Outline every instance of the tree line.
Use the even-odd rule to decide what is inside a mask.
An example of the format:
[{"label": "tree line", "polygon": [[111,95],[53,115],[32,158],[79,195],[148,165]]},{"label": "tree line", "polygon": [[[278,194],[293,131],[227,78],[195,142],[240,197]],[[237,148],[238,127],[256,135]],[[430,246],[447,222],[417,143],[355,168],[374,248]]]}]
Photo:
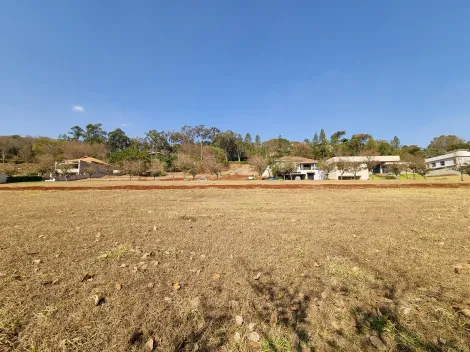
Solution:
[{"label": "tree line", "polygon": [[169,171],[180,171],[193,175],[205,171],[218,176],[229,162],[245,162],[249,159],[255,169],[261,169],[263,165],[283,156],[295,156],[323,160],[336,156],[352,156],[399,155],[405,159],[421,159],[438,155],[458,149],[470,149],[470,141],[466,141],[454,135],[442,135],[433,139],[427,147],[423,148],[416,145],[402,145],[399,138],[395,136],[389,141],[374,138],[371,134],[361,133],[348,136],[346,131],[338,131],[328,136],[323,129],[314,133],[311,139],[307,138],[302,141],[290,141],[282,136],[262,141],[259,135],[241,134],[230,130],[222,131],[216,127],[196,126],[184,126],[178,131],[170,130],[166,131],[150,130],[140,137],[130,137],[120,128],[108,132],[104,130],[101,123],[83,126],[74,126],[56,139],[45,137],[0,136],[0,157],[2,168],[21,169],[25,172],[44,173],[49,172],[55,161],[79,158],[89,156],[104,160],[131,175],[137,175],[145,173],[157,176]]}]

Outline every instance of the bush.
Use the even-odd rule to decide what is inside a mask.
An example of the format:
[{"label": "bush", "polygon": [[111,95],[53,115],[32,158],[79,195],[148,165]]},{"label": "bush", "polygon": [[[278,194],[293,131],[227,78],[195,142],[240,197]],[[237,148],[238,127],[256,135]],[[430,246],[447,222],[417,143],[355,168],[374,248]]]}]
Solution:
[{"label": "bush", "polygon": [[26,182],[34,182],[43,181],[43,180],[42,176],[33,175],[35,176],[33,176],[30,175],[26,176],[9,176],[7,179],[7,183]]}]

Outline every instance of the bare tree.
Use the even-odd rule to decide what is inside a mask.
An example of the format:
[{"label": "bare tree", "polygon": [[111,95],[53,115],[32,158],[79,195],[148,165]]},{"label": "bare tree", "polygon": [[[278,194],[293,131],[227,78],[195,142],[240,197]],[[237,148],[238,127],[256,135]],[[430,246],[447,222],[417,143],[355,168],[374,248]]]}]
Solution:
[{"label": "bare tree", "polygon": [[59,173],[60,175],[64,176],[66,181],[68,181],[68,178],[73,174],[72,169],[74,169],[74,166],[70,164],[63,164],[65,165],[61,165],[59,169],[58,167]]},{"label": "bare tree", "polygon": [[152,159],[150,163],[148,171],[153,178],[155,181],[155,179],[157,176],[161,176],[165,174],[166,164],[160,160],[158,159]]},{"label": "bare tree", "polygon": [[254,171],[258,173],[260,178],[261,178],[264,172],[268,166],[269,164],[268,159],[264,157],[260,156],[254,156],[250,158],[249,157],[248,162],[249,164]]},{"label": "bare tree", "polygon": [[356,177],[357,173],[366,168],[366,167],[362,161],[351,161],[347,163],[347,169],[354,175],[354,179],[356,179]]},{"label": "bare tree", "polygon": [[373,170],[377,167],[378,163],[375,158],[375,156],[366,156],[365,159],[364,163],[369,173],[373,180],[374,175]]},{"label": "bare tree", "polygon": [[12,176],[18,174],[18,168],[13,165],[9,163],[5,163],[7,164],[2,164],[0,167],[0,173],[6,174],[8,176]]},{"label": "bare tree", "polygon": [[454,155],[454,170],[458,171],[460,173],[461,181],[464,181],[464,175],[466,172],[467,168],[469,164],[462,160],[464,159],[458,156],[455,152]]},{"label": "bare tree", "polygon": [[50,155],[44,154],[46,155],[41,155],[37,157],[36,158],[36,168],[35,168],[38,174],[42,175],[49,172],[50,173],[54,171],[55,167],[55,162],[54,158]]},{"label": "bare tree", "polygon": [[335,164],[333,163],[327,163],[326,160],[320,160],[318,164],[318,169],[323,171],[323,173],[324,179],[328,180],[329,176],[329,175],[335,168]]},{"label": "bare tree", "polygon": [[335,163],[334,164],[336,169],[340,172],[341,178],[342,181],[343,179],[343,175],[348,169],[348,163],[342,159],[340,159]]},{"label": "bare tree", "polygon": [[198,173],[200,173],[202,169],[202,165],[200,161],[193,161],[189,169],[189,173],[190,173],[193,179],[194,181],[194,179]]},{"label": "bare tree", "polygon": [[92,176],[100,172],[103,168],[100,164],[89,162],[88,162],[86,166],[83,168],[83,172],[87,175],[88,175],[90,180],[91,180]]},{"label": "bare tree", "polygon": [[175,164],[178,169],[183,173],[184,178],[186,173],[190,173],[190,171],[193,166],[194,161],[192,160],[190,156],[186,154],[180,153],[178,156]]},{"label": "bare tree", "polygon": [[148,168],[148,163],[144,160],[127,160],[122,163],[122,171],[130,177],[130,181],[134,176],[141,176],[143,175],[147,172]]},{"label": "bare tree", "polygon": [[402,169],[401,165],[397,163],[392,163],[389,168],[391,172],[395,175],[397,180],[399,180],[399,176],[402,171]]},{"label": "bare tree", "polygon": [[286,179],[286,175],[291,173],[295,171],[296,169],[296,164],[291,160],[283,160],[281,161],[275,162],[272,167],[272,171],[275,176],[281,176],[285,179]]},{"label": "bare tree", "polygon": [[217,179],[222,172],[223,171],[224,165],[216,159],[213,155],[209,155],[204,158],[204,161],[203,166],[209,171],[211,175],[216,175]]}]

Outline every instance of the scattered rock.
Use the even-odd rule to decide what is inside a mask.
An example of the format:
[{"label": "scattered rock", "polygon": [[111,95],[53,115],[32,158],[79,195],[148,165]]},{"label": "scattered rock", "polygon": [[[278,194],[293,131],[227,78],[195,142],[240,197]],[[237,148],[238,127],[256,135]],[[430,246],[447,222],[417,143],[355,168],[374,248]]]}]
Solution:
[{"label": "scattered rock", "polygon": [[445,345],[447,341],[443,338],[441,337],[439,337],[438,340],[439,343],[443,345]]},{"label": "scattered rock", "polygon": [[323,300],[327,298],[328,296],[328,292],[327,291],[323,291],[321,294],[321,297]]},{"label": "scattered rock", "polygon": [[124,264],[124,263],[120,265],[120,268],[126,268],[127,266],[127,264]]},{"label": "scattered rock", "polygon": [[219,273],[214,273],[212,277],[213,280],[216,281],[220,279],[221,278],[221,274]]},{"label": "scattered rock", "polygon": [[143,265],[139,268],[144,271],[148,268],[148,265],[146,264]]},{"label": "scattered rock", "polygon": [[270,319],[270,325],[273,327],[277,325],[278,319],[278,315],[277,311],[275,311],[271,314]]},{"label": "scattered rock", "polygon": [[146,252],[148,253],[144,253],[141,258],[144,259],[145,259],[153,255],[153,252]]},{"label": "scattered rock", "polygon": [[259,280],[262,274],[263,273],[259,272],[254,276],[254,280]]},{"label": "scattered rock", "polygon": [[35,259],[34,261],[33,259],[33,264],[37,264],[35,265],[42,263],[41,259]]},{"label": "scattered rock", "polygon": [[46,236],[45,235],[41,235],[37,238],[42,239],[46,238]]},{"label": "scattered rock", "polygon": [[176,292],[177,291],[181,289],[181,285],[177,282],[173,283],[173,288]]},{"label": "scattered rock", "polygon": [[153,231],[157,231],[157,226],[153,226]]},{"label": "scattered rock", "polygon": [[156,266],[160,263],[158,261],[154,261],[151,263],[155,266]]},{"label": "scattered rock", "polygon": [[238,315],[235,317],[235,321],[237,325],[242,325],[243,323],[243,317]]},{"label": "scattered rock", "polygon": [[155,342],[153,338],[149,338],[151,339],[148,339],[144,346],[145,350],[149,351],[153,351],[155,348]]},{"label": "scattered rock", "polygon": [[411,308],[408,307],[403,309],[403,313],[404,315],[408,315],[411,311]]},{"label": "scattered rock", "polygon": [[105,303],[105,297],[102,295],[95,295],[94,298],[94,302],[96,306],[99,306]]},{"label": "scattered rock", "polygon": [[201,253],[200,258],[201,260],[205,260],[206,259],[206,255],[202,254]]},{"label": "scattered rock", "polygon": [[153,288],[154,287],[154,283],[152,282],[147,284],[147,288]]},{"label": "scattered rock", "polygon": [[164,297],[164,301],[168,303],[171,303],[172,301],[173,300],[169,297]]},{"label": "scattered rock", "polygon": [[197,308],[200,304],[200,298],[198,297],[194,297],[190,302],[191,306],[193,309]]},{"label": "scattered rock", "polygon": [[316,262],[314,262],[313,266],[314,264],[314,267],[320,267],[320,264]]},{"label": "scattered rock", "polygon": [[442,241],[440,242],[439,243],[440,246],[444,246],[445,243]]},{"label": "scattered rock", "polygon": [[121,290],[122,289],[122,285],[120,283],[116,283],[115,286],[116,290]]},{"label": "scattered rock", "polygon": [[354,272],[358,272],[359,270],[360,269],[356,266],[354,266],[351,270]]},{"label": "scattered rock", "polygon": [[132,271],[133,273],[137,273],[138,269],[135,265],[132,269]]},{"label": "scattered rock", "polygon": [[462,273],[463,269],[464,268],[460,265],[456,265],[455,267],[454,265],[454,272],[458,274]]},{"label": "scattered rock", "polygon": [[240,342],[241,340],[241,336],[239,332],[235,332],[234,336],[233,338],[236,343]]},{"label": "scattered rock", "polygon": [[251,331],[253,331],[256,324],[256,323],[251,322],[251,323],[248,324],[248,329]]},{"label": "scattered rock", "polygon": [[383,343],[381,339],[376,336],[371,335],[369,338],[370,343],[378,349],[381,350],[385,350],[386,348],[385,344]]},{"label": "scattered rock", "polygon": [[254,332],[250,332],[250,334],[248,336],[248,340],[252,342],[258,342],[260,339],[260,335],[256,332],[252,331]]},{"label": "scattered rock", "polygon": [[88,281],[92,281],[92,280],[95,275],[94,275],[87,273],[86,273],[81,280],[81,282]]},{"label": "scattered rock", "polygon": [[105,259],[109,256],[107,255],[109,254],[105,253],[101,255],[97,258],[100,259]]}]

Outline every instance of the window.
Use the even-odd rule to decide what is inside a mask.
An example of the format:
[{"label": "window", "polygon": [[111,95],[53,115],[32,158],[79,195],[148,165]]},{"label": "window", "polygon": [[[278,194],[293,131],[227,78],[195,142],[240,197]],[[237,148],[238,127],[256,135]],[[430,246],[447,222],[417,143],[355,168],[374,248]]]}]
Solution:
[{"label": "window", "polygon": [[445,161],[441,161],[440,164],[440,166],[445,166]]},{"label": "window", "polygon": [[436,163],[432,163],[431,166],[432,167],[436,167]]}]

